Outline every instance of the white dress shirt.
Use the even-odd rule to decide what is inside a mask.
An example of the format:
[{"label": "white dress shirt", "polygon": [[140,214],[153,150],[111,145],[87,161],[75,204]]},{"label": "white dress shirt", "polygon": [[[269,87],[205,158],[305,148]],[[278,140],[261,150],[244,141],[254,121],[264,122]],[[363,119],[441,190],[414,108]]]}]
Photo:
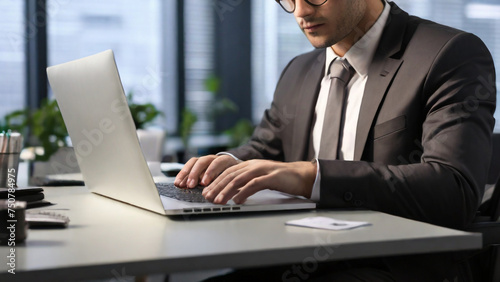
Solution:
[{"label": "white dress shirt", "polygon": [[[383,11],[375,23],[362,38],[353,45],[347,52],[344,57],[350,64],[354,68],[355,72],[347,87],[347,97],[343,130],[341,131],[339,136],[342,140],[338,158],[340,160],[353,161],[358,118],[368,76],[368,71],[372,61],[379,42],[390,11],[390,6],[385,2]],[[331,48],[326,48],[325,76],[322,78],[320,90],[315,109],[316,116],[316,120],[313,126],[313,146],[315,154],[315,158],[317,158],[320,148],[322,132],[331,79],[327,75],[330,64],[333,60],[339,57]],[[313,188],[311,199],[315,201],[319,201],[320,195],[320,182],[321,176],[318,162],[317,171],[317,176]]]}]

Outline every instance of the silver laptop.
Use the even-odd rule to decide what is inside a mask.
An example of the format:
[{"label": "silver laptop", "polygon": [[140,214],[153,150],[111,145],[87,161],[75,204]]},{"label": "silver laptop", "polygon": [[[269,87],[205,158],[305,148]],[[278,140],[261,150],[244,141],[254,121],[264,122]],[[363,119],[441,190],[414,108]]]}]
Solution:
[{"label": "silver laptop", "polygon": [[[207,202],[192,202],[161,196],[143,155],[115,62],[112,50],[108,50],[101,53],[77,60],[47,68],[48,78],[62,114],[75,150],[85,184],[91,192],[158,213],[167,215],[275,210],[304,209],[315,209],[315,203],[304,198],[267,190],[261,191],[248,198],[244,204],[238,206],[231,201],[226,205],[217,205]],[[173,187],[186,193],[193,192]],[[174,186],[171,182],[166,186]]]}]

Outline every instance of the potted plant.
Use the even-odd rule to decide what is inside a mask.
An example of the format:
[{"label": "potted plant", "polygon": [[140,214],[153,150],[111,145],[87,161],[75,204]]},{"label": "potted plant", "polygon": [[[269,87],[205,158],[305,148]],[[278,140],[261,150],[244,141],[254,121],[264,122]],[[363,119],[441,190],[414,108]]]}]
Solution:
[{"label": "potted plant", "polygon": [[5,124],[9,129],[20,132],[25,136],[30,138],[24,138],[25,143],[24,145],[25,149],[21,155],[22,160],[29,161],[29,183],[37,185],[41,183],[37,179],[38,177],[42,178],[47,174],[79,172],[79,170],[74,153],[73,149],[68,147],[67,130],[57,104],[55,100],[44,99],[38,109],[27,109],[15,111],[5,116]]},{"label": "potted plant", "polygon": [[42,101],[41,105],[38,109],[32,110],[27,109],[15,111],[9,114],[5,118],[5,124],[9,129],[20,132],[25,136],[31,136],[34,138],[26,139],[25,146],[40,146],[43,150],[34,150],[34,155],[33,160],[38,161],[47,161],[61,147],[67,146],[67,139],[68,133],[61,114],[55,100],[50,100],[46,99]]},{"label": "potted plant", "polygon": [[163,150],[166,131],[159,129],[146,129],[146,126],[152,122],[157,118],[164,115],[163,112],[159,111],[153,103],[138,104],[133,101],[133,93],[131,90],[127,96],[127,100],[134,123],[136,127],[139,140],[145,159],[150,162],[161,162],[163,155]]},{"label": "potted plant", "polygon": [[134,92],[130,91],[127,96],[127,100],[134,122],[136,129],[145,129],[146,125],[152,122],[158,117],[165,115],[155,107],[152,103],[138,104],[133,101],[133,93]]},{"label": "potted plant", "polygon": [[[30,138],[25,138],[25,146],[30,153],[24,154],[26,160],[33,161],[30,173],[33,176],[39,176],[49,174],[54,174],[76,172],[80,171],[72,148],[68,147],[68,133],[56,100],[44,99],[39,108],[34,110],[26,109],[22,110],[18,110],[8,114],[4,118],[4,128],[20,132],[25,136],[30,136]],[[132,101],[133,93],[128,93],[127,98],[134,123],[138,129],[142,129],[149,123],[162,114],[154,105],[149,103],[143,104],[137,104]]]}]

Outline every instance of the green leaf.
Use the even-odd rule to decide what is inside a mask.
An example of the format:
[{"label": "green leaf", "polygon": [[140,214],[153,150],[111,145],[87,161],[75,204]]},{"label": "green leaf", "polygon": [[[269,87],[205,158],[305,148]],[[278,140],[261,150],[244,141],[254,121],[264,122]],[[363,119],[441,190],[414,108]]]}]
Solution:
[{"label": "green leaf", "polygon": [[180,129],[180,135],[185,148],[186,149],[187,149],[189,140],[189,137],[191,133],[193,125],[195,124],[198,118],[197,118],[196,114],[189,109],[188,108],[184,108],[182,112],[182,117]]},{"label": "green leaf", "polygon": [[163,112],[159,111],[156,106],[151,103],[141,104],[137,104],[133,102],[133,93],[131,90],[127,96],[127,99],[133,120],[135,125],[137,129],[142,129],[148,124],[154,121],[158,116],[164,116]]},{"label": "green leaf", "polygon": [[213,75],[211,75],[207,77],[204,82],[206,90],[212,93],[216,93],[219,91],[220,87],[220,80],[217,76]]},{"label": "green leaf", "polygon": [[229,147],[237,147],[242,145],[248,142],[254,130],[254,126],[251,121],[250,121],[246,119],[240,119],[232,128],[225,131],[224,133],[229,136],[231,141],[230,142]]}]

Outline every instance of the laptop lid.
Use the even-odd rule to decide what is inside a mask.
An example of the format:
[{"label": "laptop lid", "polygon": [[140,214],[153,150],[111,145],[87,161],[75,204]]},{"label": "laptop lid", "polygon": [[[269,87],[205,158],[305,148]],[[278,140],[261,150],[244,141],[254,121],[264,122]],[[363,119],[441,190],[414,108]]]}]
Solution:
[{"label": "laptop lid", "polygon": [[48,78],[69,133],[86,186],[92,192],[154,211],[160,213],[164,212],[159,196],[140,147],[136,132],[117,69],[112,51],[108,50],[98,54],[70,62],[47,68]]},{"label": "laptop lid", "polygon": [[136,131],[119,75],[112,50],[108,50],[101,53],[77,60],[47,68],[48,78],[72,141],[85,184],[91,192],[162,214],[174,214],[241,211],[249,211],[314,208],[315,204],[308,200],[269,191],[262,191],[249,198],[246,204],[239,206],[230,205],[224,209],[220,205],[183,202],[165,197],[160,197],[152,176],[141,150]]}]

